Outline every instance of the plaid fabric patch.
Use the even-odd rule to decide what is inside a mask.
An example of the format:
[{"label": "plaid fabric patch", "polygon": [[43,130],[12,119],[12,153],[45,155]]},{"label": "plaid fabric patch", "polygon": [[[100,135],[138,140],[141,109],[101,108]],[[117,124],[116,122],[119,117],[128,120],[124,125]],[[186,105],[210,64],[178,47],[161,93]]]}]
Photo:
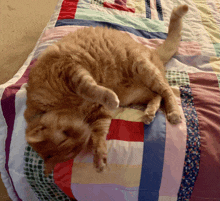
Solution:
[{"label": "plaid fabric patch", "polygon": [[166,70],[166,77],[170,86],[185,86],[190,84],[190,82],[188,74],[186,72],[176,71],[172,71],[168,70],[167,72]]},{"label": "plaid fabric patch", "polygon": [[98,6],[103,6],[104,0],[91,0],[91,4],[100,5]]},{"label": "plaid fabric patch", "polygon": [[187,128],[187,139],[186,150],[184,166],[182,179],[178,195],[178,201],[187,200],[185,199],[190,199],[199,170],[200,154],[200,145],[199,124],[198,119],[195,107],[194,108],[193,97],[192,92],[190,87],[188,86],[182,86],[181,88],[180,86],[181,97],[182,107],[185,115]]},{"label": "plaid fabric patch", "polygon": [[46,201],[50,200],[57,201],[63,200],[64,201],[69,201],[71,200],[68,196],[63,193],[55,183],[53,178],[53,174],[51,174],[47,177],[44,177],[44,172],[43,174],[44,166],[44,162],[38,154],[28,145],[25,150],[24,157],[25,164],[24,168],[24,172],[26,176],[26,178],[32,189],[36,194],[40,201]]}]

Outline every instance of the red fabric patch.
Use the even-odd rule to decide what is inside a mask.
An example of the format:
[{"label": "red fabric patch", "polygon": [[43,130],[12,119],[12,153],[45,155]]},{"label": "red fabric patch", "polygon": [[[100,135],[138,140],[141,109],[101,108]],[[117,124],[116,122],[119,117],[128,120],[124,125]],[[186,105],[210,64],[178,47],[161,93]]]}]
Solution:
[{"label": "red fabric patch", "polygon": [[77,9],[77,5],[79,0],[64,0],[61,7],[60,13],[58,19],[58,20],[67,19],[73,19],[75,18],[75,14]]},{"label": "red fabric patch", "polygon": [[107,140],[111,140],[113,139],[127,141],[143,142],[144,140],[144,126],[142,122],[133,122],[122,120],[117,119],[113,119],[110,126],[109,133],[107,136]]},{"label": "red fabric patch", "polygon": [[117,4],[121,5],[126,6],[126,1],[128,0],[115,0],[115,4]]},{"label": "red fabric patch", "polygon": [[67,195],[71,198],[74,198],[74,195],[72,194],[71,185],[71,179],[72,171],[73,159],[70,160],[65,162],[57,164],[54,169],[54,180],[57,186]]},{"label": "red fabric patch", "polygon": [[105,7],[113,9],[117,9],[117,10],[130,12],[135,13],[135,9],[133,8],[129,8],[123,5],[116,4],[112,4],[107,2],[104,2],[103,5]]},{"label": "red fabric patch", "polygon": [[220,200],[220,180],[219,182],[220,174],[220,136],[219,138],[220,128],[219,124],[220,120],[220,96],[218,82],[216,74],[206,73],[189,73],[190,82],[190,86],[192,90],[193,98],[193,102],[198,116],[199,122],[199,129],[201,138],[200,141],[201,145],[200,147],[201,153],[200,160],[199,171],[192,194],[190,201],[216,200]]}]

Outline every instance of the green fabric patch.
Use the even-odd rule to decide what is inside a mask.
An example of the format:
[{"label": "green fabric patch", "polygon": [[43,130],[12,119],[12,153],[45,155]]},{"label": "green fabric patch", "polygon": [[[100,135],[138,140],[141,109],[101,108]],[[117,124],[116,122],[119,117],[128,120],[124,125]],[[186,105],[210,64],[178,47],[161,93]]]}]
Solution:
[{"label": "green fabric patch", "polygon": [[220,57],[220,43],[216,43],[212,45],[214,46],[215,49],[216,55],[218,57]]},{"label": "green fabric patch", "polygon": [[28,182],[33,190],[37,196],[39,200],[44,201],[51,201],[51,200],[55,201],[59,201],[61,200],[66,201],[70,201],[70,198],[62,191],[60,189],[55,183],[53,178],[53,174],[51,174],[47,177],[44,177],[44,162],[40,156],[28,145],[25,150],[24,157],[24,163],[25,161],[24,169],[24,173]]},{"label": "green fabric patch", "polygon": [[220,88],[220,74],[217,74],[218,83],[219,85],[219,90]]},{"label": "green fabric patch", "polygon": [[188,73],[179,71],[172,71],[168,70],[170,71],[166,71],[166,77],[170,86],[185,86],[190,84],[190,82],[189,78]]},{"label": "green fabric patch", "polygon": [[113,22],[120,25],[130,27],[135,29],[144,30],[150,32],[161,32],[165,33],[165,29],[164,22],[159,20],[153,20],[145,18],[140,18],[132,16],[126,15],[117,15],[109,14],[106,12],[95,10],[91,10],[83,8],[79,8],[79,6],[76,11],[75,18],[76,19],[88,20],[104,22],[108,22],[112,23]]}]

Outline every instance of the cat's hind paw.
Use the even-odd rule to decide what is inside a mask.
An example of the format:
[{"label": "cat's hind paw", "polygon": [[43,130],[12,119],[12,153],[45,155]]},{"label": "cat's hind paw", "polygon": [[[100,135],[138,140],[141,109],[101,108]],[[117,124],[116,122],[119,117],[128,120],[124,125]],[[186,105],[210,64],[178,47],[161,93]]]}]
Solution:
[{"label": "cat's hind paw", "polygon": [[145,113],[142,117],[142,121],[143,123],[148,125],[154,120],[155,116],[155,114],[151,114]]},{"label": "cat's hind paw", "polygon": [[167,118],[170,123],[174,125],[178,124],[182,122],[182,118],[179,112],[178,111],[174,111],[172,112],[167,114]]}]

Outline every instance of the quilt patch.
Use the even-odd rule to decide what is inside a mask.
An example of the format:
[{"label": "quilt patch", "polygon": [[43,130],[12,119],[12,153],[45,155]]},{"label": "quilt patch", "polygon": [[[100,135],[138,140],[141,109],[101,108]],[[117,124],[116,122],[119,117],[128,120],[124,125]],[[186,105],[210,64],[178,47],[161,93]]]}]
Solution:
[{"label": "quilt patch", "polygon": [[190,82],[189,78],[188,73],[181,71],[173,71],[169,70],[167,71],[166,72],[166,77],[170,86],[182,86],[189,85]]},{"label": "quilt patch", "polygon": [[25,163],[24,172],[28,182],[33,190],[36,194],[40,201],[50,201],[52,200],[57,201],[63,200],[64,201],[71,201],[68,196],[64,194],[54,182],[53,175],[54,174],[50,174],[48,177],[44,177],[44,172],[43,174],[44,166],[44,162],[38,154],[28,145],[26,148],[24,155],[24,159]]},{"label": "quilt patch", "polygon": [[186,198],[189,199],[192,193],[194,186],[199,170],[200,154],[200,149],[199,151],[200,145],[199,124],[197,115],[193,102],[193,97],[191,89],[189,86],[182,86],[181,88],[180,86],[181,97],[183,110],[185,115],[187,128],[187,140],[186,149],[185,160],[184,164],[182,180],[179,191],[178,196],[178,201],[181,201]]}]

